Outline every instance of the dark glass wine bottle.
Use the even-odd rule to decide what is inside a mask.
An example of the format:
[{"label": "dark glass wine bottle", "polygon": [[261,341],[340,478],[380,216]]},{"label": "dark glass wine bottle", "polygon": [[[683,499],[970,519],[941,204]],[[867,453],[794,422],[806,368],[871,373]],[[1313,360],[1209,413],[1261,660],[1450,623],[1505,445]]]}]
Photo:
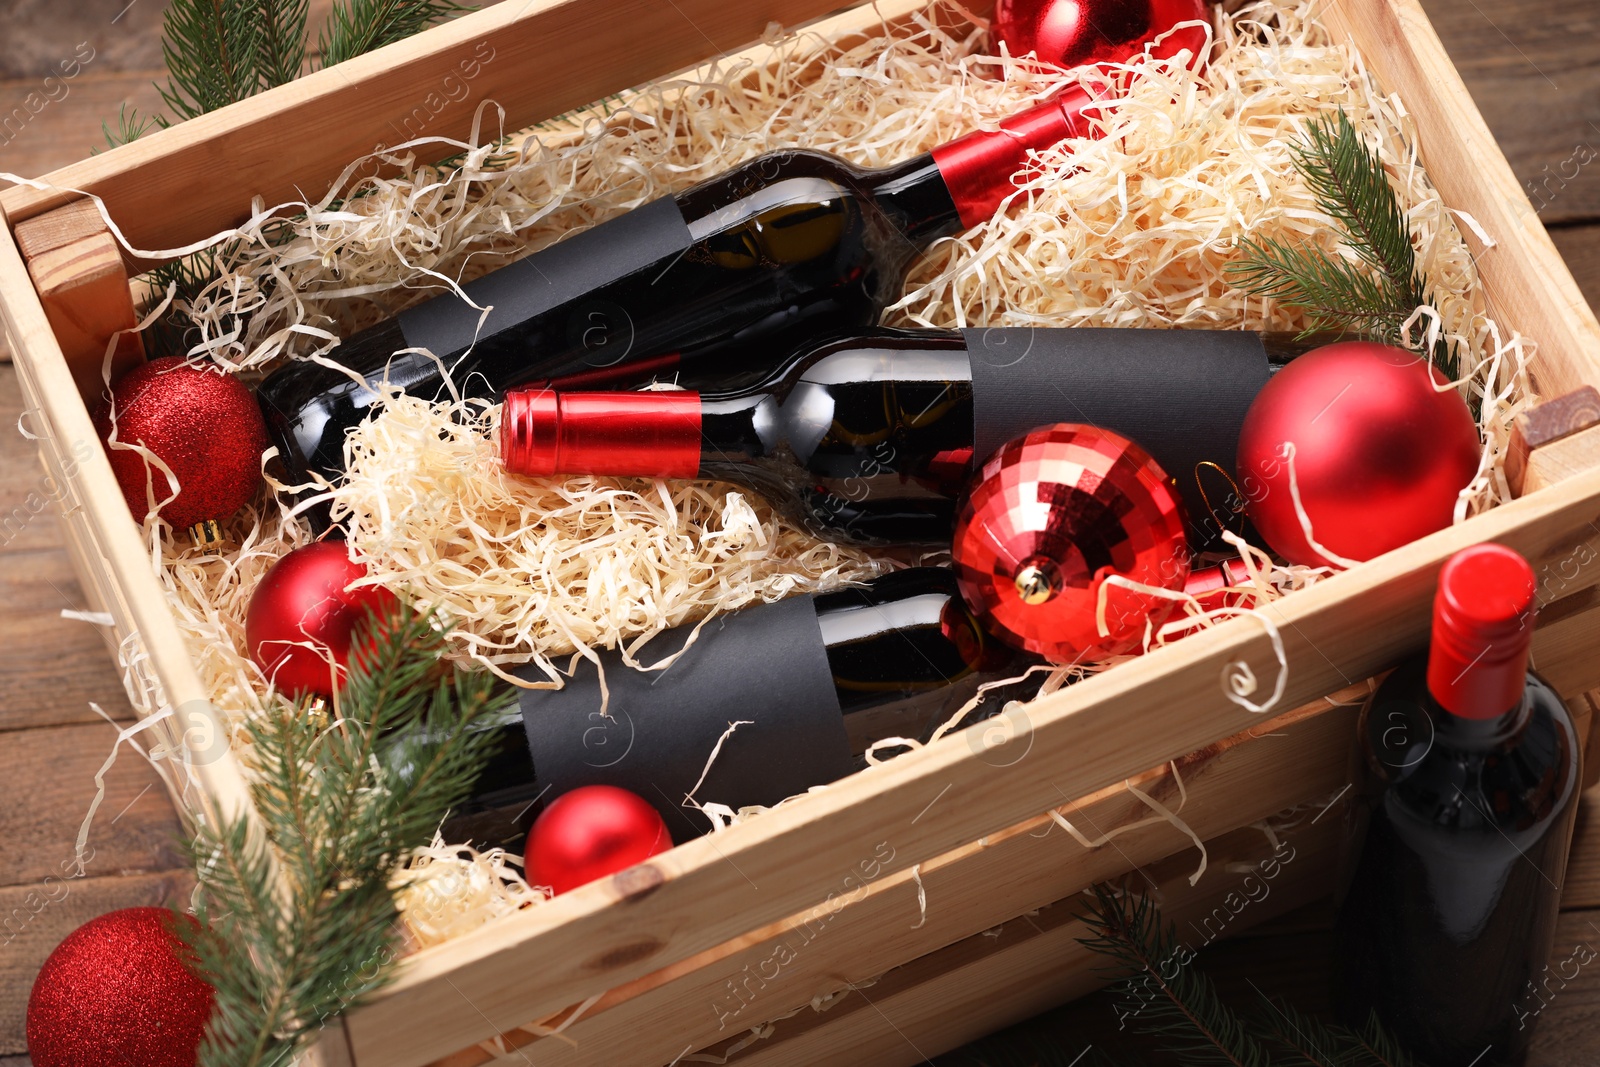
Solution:
[{"label": "dark glass wine bottle", "polygon": [[910,260],[934,240],[985,220],[1014,189],[1013,177],[1036,151],[1089,131],[1081,112],[1095,106],[1084,93],[1060,96],[1007,120],[1000,130],[973,133],[888,169],[867,170],[822,153],[794,150],[769,153],[674,196],[661,198],[464,285],[473,302],[493,309],[480,327],[480,310],[446,293],[347,339],[330,355],[365,381],[311,362],[296,362],[268,376],[257,392],[270,430],[290,475],[342,472],[344,434],[366,417],[381,381],[432,400],[447,395],[445,371],[462,396],[497,398],[506,389],[534,381],[560,381],[566,388],[628,385],[665,373],[690,383],[705,374],[762,376],[796,349],[812,341],[869,326],[900,292]]},{"label": "dark glass wine bottle", "polygon": [[501,453],[509,471],[532,475],[617,475],[714,478],[751,486],[822,536],[895,543],[948,543],[958,503],[976,466],[1007,441],[1043,425],[1073,421],[1111,429],[1139,442],[1180,485],[1190,518],[1192,548],[1204,549],[1232,515],[1210,517],[1212,505],[1225,502],[1242,419],[1273,369],[1307,348],[1285,336],[1231,331],[1006,328],[952,332],[879,330],[828,343],[800,355],[764,384],[737,391],[566,392],[541,386],[507,393],[499,430]]},{"label": "dark glass wine bottle", "polygon": [[[497,726],[505,741],[482,775],[455,831],[498,844],[525,830],[540,802],[586,784],[610,784],[630,789],[658,806],[678,841],[708,831],[710,822],[683,802],[692,789],[696,802],[764,806],[849,774],[862,765],[857,755],[871,742],[889,736],[915,736],[968,693],[980,676],[1032,662],[987,638],[959,599],[953,574],[946,568],[924,567],[890,573],[863,585],[757,606],[661,634],[644,648],[643,659],[652,664],[682,652],[665,670],[641,671],[627,665],[616,651],[599,655],[610,700],[603,715],[600,670],[584,658],[563,689],[524,691],[520,719]],[[697,783],[721,736],[738,721],[698,788]],[[544,681],[543,673],[530,669],[529,681]]]},{"label": "dark glass wine bottle", "polygon": [[1377,689],[1360,722],[1365,788],[1352,820],[1353,871],[1337,923],[1340,1010],[1352,1024],[1364,1024],[1373,1009],[1399,1042],[1422,1062],[1497,1067],[1522,1063],[1545,992],[1539,981],[1551,947],[1579,789],[1579,758],[1573,722],[1554,690],[1526,669],[1533,622],[1535,579],[1527,562],[1506,547],[1485,544],[1455,554],[1440,572],[1430,652],[1397,668]]}]

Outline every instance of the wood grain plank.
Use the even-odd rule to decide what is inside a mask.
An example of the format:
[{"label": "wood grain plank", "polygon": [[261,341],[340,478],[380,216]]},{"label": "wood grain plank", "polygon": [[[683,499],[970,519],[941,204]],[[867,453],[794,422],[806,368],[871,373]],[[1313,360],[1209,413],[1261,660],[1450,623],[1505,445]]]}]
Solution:
[{"label": "wood grain plank", "polygon": [[[74,840],[96,791],[94,778],[113,748],[117,732],[109,725],[30,729],[5,737],[7,772],[0,779],[0,886],[27,886],[74,869]],[[106,790],[89,839],[87,874],[92,878],[167,871],[185,866],[178,846],[182,830],[164,787],[147,762],[135,751],[125,746],[105,776]]]},{"label": "wood grain plank", "polygon": [[1474,0],[1421,0],[1424,7],[1541,220],[1547,225],[1600,216],[1600,52],[1593,43],[1600,34],[1600,7],[1591,0],[1500,0],[1492,4]]},{"label": "wood grain plank", "polygon": [[1600,307],[1600,225],[1586,225],[1553,229],[1550,234],[1559,252],[1578,282],[1585,297],[1591,307]]},{"label": "wood grain plank", "polygon": [[38,455],[37,443],[27,438],[22,431],[37,432],[37,419],[23,415],[26,407],[14,367],[0,367],[0,552],[32,551],[60,546],[61,537],[55,502],[60,490],[47,480]]},{"label": "wood grain plank", "polygon": [[63,609],[86,610],[88,606],[63,548],[55,549],[0,553],[0,596],[7,608],[0,616],[0,677],[5,677],[5,692],[0,698],[0,731],[101,722],[88,704],[93,701],[119,721],[134,717],[101,626],[60,616]]},{"label": "wood grain plank", "polygon": [[191,883],[189,874],[172,872],[121,877],[91,878],[75,882],[56,882],[45,891],[33,886],[0,889],[0,1055],[26,1052],[24,1030],[25,1008],[35,975],[51,951],[68,933],[95,917],[120,908],[140,906],[167,906],[182,902]]},{"label": "wood grain plank", "polygon": [[[100,194],[135,246],[155,250],[209,235],[237,221],[248,208],[238,189],[217,179],[217,160],[253,177],[251,189],[270,204],[321,193],[358,150],[397,142],[396,132],[421,109],[429,133],[459,138],[470,133],[477,104],[489,98],[505,107],[507,127],[515,129],[758,41],[773,21],[792,26],[822,17],[839,5],[833,0],[761,0],[729,5],[718,0],[621,0],[599,5],[562,0],[529,0],[489,7],[433,29],[426,37],[403,41],[140,140],[52,174],[54,184]],[[17,188],[0,192],[0,203],[14,220],[31,217],[71,199],[66,193]],[[586,41],[598,62],[553,62],[562,41]],[[447,78],[468,86],[459,100],[442,96]]]}]

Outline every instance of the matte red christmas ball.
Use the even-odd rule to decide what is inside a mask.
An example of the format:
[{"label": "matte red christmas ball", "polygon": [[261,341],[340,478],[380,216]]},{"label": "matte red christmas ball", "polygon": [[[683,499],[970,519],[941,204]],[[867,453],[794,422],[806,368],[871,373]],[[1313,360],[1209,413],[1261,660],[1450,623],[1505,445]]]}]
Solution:
[{"label": "matte red christmas ball", "polygon": [[[1037,430],[1005,445],[986,462],[958,518],[953,544],[955,570],[964,600],[988,632],[1007,643],[1059,663],[1090,662],[1139,648],[1147,620],[1159,625],[1175,608],[1173,600],[1107,583],[1111,575],[1162,589],[1182,589],[1190,571],[1183,507],[1175,483],[1140,446],[1111,431],[1080,424],[1059,424]],[[1097,614],[1104,585],[1107,636],[1100,636]]]},{"label": "matte red christmas ball", "polygon": [[[1205,0],[998,0],[991,24],[991,33],[1014,56],[1033,51],[1043,60],[1066,68],[1096,63],[1122,63],[1142,53],[1148,44],[1180,22],[1209,22]],[[1198,59],[1209,40],[1204,28],[1196,26],[1170,32],[1150,51],[1159,58],[1172,58],[1184,49]]]},{"label": "matte red christmas ball", "polygon": [[299,548],[282,557],[262,578],[251,598],[245,623],[248,653],[278,689],[293,696],[314,695],[330,698],[343,681],[351,650],[353,630],[373,612],[385,613],[394,610],[399,601],[392,592],[376,584],[350,589],[351,584],[370,575],[365,566],[350,559],[345,542],[330,539]]},{"label": "matte red christmas ball", "polygon": [[1332,555],[1362,562],[1450,525],[1458,495],[1476,476],[1481,452],[1480,435],[1466,403],[1454,388],[1435,389],[1448,383],[1444,375],[1411,352],[1371,342],[1345,342],[1319,348],[1297,358],[1275,374],[1248,411],[1240,434],[1237,472],[1248,515],[1267,544],[1287,561],[1316,566],[1339,565],[1308,543],[1290,493],[1290,443],[1296,485],[1314,539]]},{"label": "matte red christmas ball", "polygon": [[102,408],[96,417],[97,429],[104,442],[111,436],[113,409],[117,442],[145,446],[170,468],[179,485],[177,497],[162,504],[173,493],[167,474],[135,450],[107,446],[108,459],[136,522],[145,521],[152,498],[167,521],[179,531],[209,520],[226,519],[252,498],[261,484],[260,457],[269,444],[261,410],[249,390],[241,382],[217,369],[190,366],[178,357],[163,357],[138,366],[118,379],[112,387],[112,407]]},{"label": "matte red christmas ball", "polygon": [[118,910],[89,921],[71,934],[52,952],[36,978],[27,1007],[26,1028],[28,1051],[35,1067],[192,1067],[213,1005],[213,988],[190,973],[184,962],[185,950],[171,924],[184,920],[164,908],[142,907]]},{"label": "matte red christmas ball", "polygon": [[525,859],[525,879],[532,885],[549,886],[557,895],[635,865],[672,847],[671,836],[661,816],[651,804],[628,790],[606,785],[590,785],[571,790],[552,801],[535,821],[528,838]]}]

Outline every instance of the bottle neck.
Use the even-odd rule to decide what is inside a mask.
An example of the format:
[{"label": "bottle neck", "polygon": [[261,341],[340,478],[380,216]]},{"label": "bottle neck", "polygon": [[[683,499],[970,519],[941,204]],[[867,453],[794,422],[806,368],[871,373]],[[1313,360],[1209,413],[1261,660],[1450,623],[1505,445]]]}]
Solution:
[{"label": "bottle neck", "polygon": [[1044,103],[1005,119],[997,130],[976,132],[934,148],[931,155],[964,228],[971,228],[994,216],[1003,201],[1017,190],[1016,175],[1030,164],[1034,157],[1067,139],[1093,136],[1095,131],[1085,115],[1101,105],[1080,86],[1072,86]]},{"label": "bottle neck", "polygon": [[842,710],[848,715],[945,687],[976,672],[991,670],[1014,659],[1016,654],[988,638],[961,600],[953,572],[943,567],[916,567],[886,575],[866,584],[814,596],[818,624]]},{"label": "bottle neck", "polygon": [[939,238],[959,232],[963,227],[962,216],[933,153],[925,153],[902,163],[870,172],[866,178],[875,205],[893,220],[895,227],[908,239],[920,248]]}]

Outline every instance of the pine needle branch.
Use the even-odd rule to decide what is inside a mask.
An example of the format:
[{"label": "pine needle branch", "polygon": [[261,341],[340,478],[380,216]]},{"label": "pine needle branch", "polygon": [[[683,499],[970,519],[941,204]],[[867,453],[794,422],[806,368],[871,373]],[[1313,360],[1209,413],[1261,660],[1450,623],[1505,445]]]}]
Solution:
[{"label": "pine needle branch", "polygon": [[[1304,311],[1309,319],[1306,334],[1331,328],[1366,334],[1391,344],[1401,343],[1404,325],[1419,307],[1429,303],[1427,281],[1418,268],[1409,222],[1378,152],[1368,146],[1342,109],[1333,117],[1309,124],[1303,141],[1291,149],[1292,159],[1320,209],[1342,227],[1341,256],[1312,245],[1294,246],[1274,238],[1242,240],[1240,260],[1228,268],[1238,286],[1245,291]],[[1454,379],[1459,374],[1455,355],[1442,344],[1430,355],[1443,373]]]},{"label": "pine needle branch", "polygon": [[160,92],[169,109],[186,120],[244,99],[258,91],[262,80],[256,62],[261,52],[261,25],[266,19],[259,7],[280,5],[284,0],[279,0],[223,0],[172,0],[163,17],[163,52],[170,79]]},{"label": "pine needle branch", "polygon": [[1374,1011],[1369,1016],[1366,1024],[1360,1032],[1351,1035],[1352,1044],[1362,1051],[1364,1057],[1356,1061],[1360,1067],[1427,1067],[1403,1049],[1385,1029]]},{"label": "pine needle branch", "polygon": [[1192,953],[1178,942],[1174,928],[1164,922],[1147,898],[1117,894],[1101,884],[1093,887],[1093,903],[1086,922],[1097,936],[1079,941],[1087,948],[1109,957],[1134,974],[1123,983],[1125,1010],[1118,1009],[1123,1019],[1132,1018],[1141,1031],[1169,1039],[1166,1049],[1187,1067],[1273,1067],[1270,1053],[1251,1031],[1245,1019],[1224,1004],[1210,980],[1190,967]]},{"label": "pine needle branch", "polygon": [[336,0],[326,25],[318,37],[323,66],[332,65],[409,37],[436,22],[470,10],[454,0]]},{"label": "pine needle branch", "polygon": [[290,82],[299,76],[305,63],[307,39],[308,0],[267,0],[257,5],[259,18],[254,61],[261,89],[272,88]]},{"label": "pine needle branch", "polygon": [[217,1006],[199,1061],[202,1067],[284,1067],[329,1019],[357,1004],[388,981],[397,954],[396,909],[389,880],[409,849],[424,842],[453,805],[466,795],[492,745],[493,732],[472,727],[488,710],[497,684],[486,674],[440,675],[444,636],[432,617],[403,610],[369,621],[357,634],[337,725],[303,704],[247,723],[252,800],[267,834],[265,841],[242,820],[201,828],[191,846],[199,877],[198,929],[188,934],[198,969],[217,991]]}]

